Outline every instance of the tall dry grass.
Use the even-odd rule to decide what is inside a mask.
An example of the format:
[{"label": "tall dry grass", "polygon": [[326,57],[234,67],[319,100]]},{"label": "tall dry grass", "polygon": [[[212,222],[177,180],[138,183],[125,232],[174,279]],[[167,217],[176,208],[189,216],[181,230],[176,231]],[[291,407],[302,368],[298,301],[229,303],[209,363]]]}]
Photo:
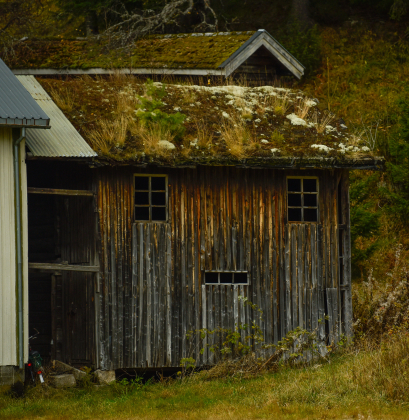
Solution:
[{"label": "tall dry grass", "polygon": [[296,102],[294,106],[294,113],[300,118],[305,120],[308,115],[309,111],[311,108],[310,103],[310,99],[307,97],[303,97]]},{"label": "tall dry grass", "polygon": [[105,154],[109,154],[114,147],[119,148],[124,147],[128,129],[130,122],[126,116],[121,115],[120,117],[112,121],[103,119],[97,122],[96,127],[87,131],[87,135],[91,143],[91,146],[98,152]]},{"label": "tall dry grass", "polygon": [[403,245],[398,245],[395,250],[393,266],[383,279],[376,279],[370,271],[367,281],[354,285],[353,292],[354,316],[355,320],[354,324],[355,334],[359,337],[368,339],[369,338],[379,341],[384,335],[392,335],[396,332],[409,331],[409,268],[406,264],[407,260],[407,253],[403,254]]},{"label": "tall dry grass", "polygon": [[328,111],[323,111],[325,112],[321,115],[320,116],[317,110],[315,110],[312,117],[312,121],[319,135],[325,132],[327,125],[329,125],[333,121],[335,117],[332,113]]},{"label": "tall dry grass", "polygon": [[227,121],[223,122],[221,129],[221,137],[225,143],[227,153],[238,159],[242,159],[250,156],[256,144],[254,140],[250,129],[242,119],[232,115]]},{"label": "tall dry grass", "polygon": [[364,345],[364,362],[361,366],[357,366],[353,374],[353,382],[362,389],[369,393],[376,393],[385,397],[391,402],[404,403],[409,403],[409,335],[408,331],[401,331],[382,340],[380,344],[373,349],[374,345],[373,340],[366,341]]},{"label": "tall dry grass", "polygon": [[68,113],[72,112],[76,103],[78,98],[77,99],[76,91],[62,86],[57,88],[52,88],[50,91],[52,97],[57,106],[64,112]]},{"label": "tall dry grass", "polygon": [[130,126],[130,132],[137,140],[140,149],[147,155],[163,158],[170,157],[172,149],[169,149],[162,144],[161,145],[161,141],[166,141],[172,143],[174,136],[170,132],[159,125],[155,125],[148,127],[139,123],[135,123]]}]

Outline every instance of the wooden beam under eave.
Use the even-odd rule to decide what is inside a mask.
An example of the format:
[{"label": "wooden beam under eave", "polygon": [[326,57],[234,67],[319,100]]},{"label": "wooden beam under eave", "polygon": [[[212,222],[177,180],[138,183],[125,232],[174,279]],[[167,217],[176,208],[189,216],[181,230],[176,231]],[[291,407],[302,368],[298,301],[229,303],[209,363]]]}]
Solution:
[{"label": "wooden beam under eave", "polygon": [[71,265],[65,264],[49,263],[28,263],[29,270],[42,270],[61,271],[65,271],[88,272],[99,272],[101,267],[97,266],[93,266]]},{"label": "wooden beam under eave", "polygon": [[72,190],[60,189],[42,188],[28,187],[27,190],[28,193],[37,194],[59,195],[70,196],[86,196],[93,197],[94,195],[93,191],[87,190]]}]

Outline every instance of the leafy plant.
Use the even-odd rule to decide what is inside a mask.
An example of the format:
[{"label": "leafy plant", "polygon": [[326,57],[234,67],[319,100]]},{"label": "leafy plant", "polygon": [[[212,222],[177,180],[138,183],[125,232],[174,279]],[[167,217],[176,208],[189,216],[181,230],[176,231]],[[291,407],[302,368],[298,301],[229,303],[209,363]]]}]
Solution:
[{"label": "leafy plant", "polygon": [[166,113],[160,109],[165,105],[162,100],[166,93],[164,84],[159,89],[152,80],[148,79],[145,85],[146,92],[144,96],[138,96],[141,105],[136,114],[141,123],[151,129],[154,128],[162,131],[171,133],[176,140],[181,140],[185,130],[183,123],[186,117],[185,115],[178,112],[173,114]]},{"label": "leafy plant", "polygon": [[[199,352],[202,356],[207,349],[212,355],[212,362],[214,366],[205,374],[208,379],[213,378],[240,375],[254,375],[266,370],[275,370],[281,365],[290,365],[302,363],[308,363],[319,358],[325,357],[328,351],[324,343],[317,340],[317,331],[308,331],[299,327],[291,331],[276,344],[266,344],[263,332],[255,319],[251,324],[239,324],[233,329],[218,327],[212,330],[206,328],[188,332],[186,336],[188,340],[198,336],[197,342],[201,348]],[[256,305],[243,296],[239,296],[239,300],[251,308],[260,320],[262,320],[263,311]],[[192,357],[182,359],[180,364],[184,369],[191,370],[196,367],[196,360]],[[255,346],[271,355],[267,358],[256,358],[254,351]],[[347,339],[341,342],[345,347]],[[325,321],[319,319],[320,323]]]}]

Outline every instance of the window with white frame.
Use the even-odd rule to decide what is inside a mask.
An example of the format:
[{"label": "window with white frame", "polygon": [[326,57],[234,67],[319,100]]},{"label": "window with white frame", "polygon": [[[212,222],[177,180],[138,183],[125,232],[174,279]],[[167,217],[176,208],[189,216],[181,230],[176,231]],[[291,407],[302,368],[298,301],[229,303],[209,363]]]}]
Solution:
[{"label": "window with white frame", "polygon": [[135,221],[159,221],[166,222],[168,219],[168,200],[167,175],[157,175],[135,174],[134,179],[134,189]]},{"label": "window with white frame", "polygon": [[288,219],[289,222],[318,222],[318,177],[287,177],[287,197]]}]

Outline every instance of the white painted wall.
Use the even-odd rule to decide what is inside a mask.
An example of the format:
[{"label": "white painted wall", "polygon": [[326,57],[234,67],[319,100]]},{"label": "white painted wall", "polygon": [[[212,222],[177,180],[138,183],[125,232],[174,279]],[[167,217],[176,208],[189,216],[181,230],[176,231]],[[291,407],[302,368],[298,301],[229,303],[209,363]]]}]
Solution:
[{"label": "white painted wall", "polygon": [[[18,337],[17,296],[16,273],[15,206],[14,188],[12,131],[10,128],[0,127],[0,366],[18,365]],[[25,149],[24,142],[21,143],[20,156],[22,167],[22,182],[21,186],[23,233],[23,260],[24,308],[24,336],[25,362],[28,358],[28,248],[27,225],[27,185],[26,180]]]}]

